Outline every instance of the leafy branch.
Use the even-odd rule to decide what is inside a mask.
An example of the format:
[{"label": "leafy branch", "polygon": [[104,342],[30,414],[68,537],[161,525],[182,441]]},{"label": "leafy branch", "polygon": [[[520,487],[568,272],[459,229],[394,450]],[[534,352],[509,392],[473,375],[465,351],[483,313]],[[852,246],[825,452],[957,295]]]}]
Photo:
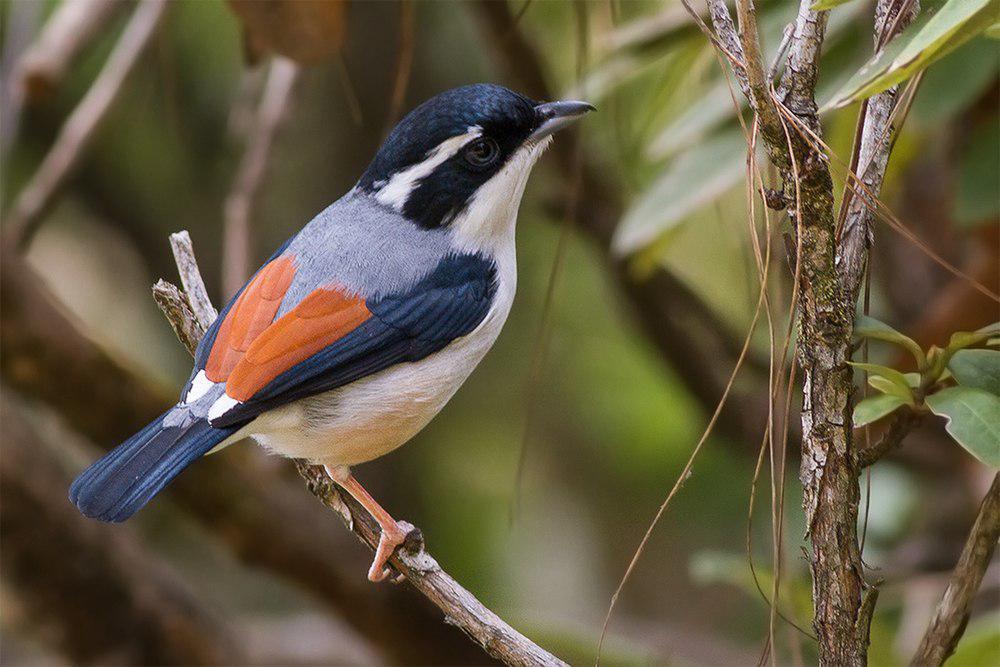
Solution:
[{"label": "leafy branch", "polygon": [[905,348],[914,357],[919,371],[905,374],[893,368],[876,364],[851,364],[868,373],[868,382],[878,393],[859,402],[854,408],[854,427],[859,428],[899,411],[886,435],[877,445],[859,453],[859,466],[870,465],[900,442],[905,433],[918,423],[923,414],[932,413],[947,420],[946,430],[954,440],[980,461],[995,468],[1000,468],[1000,350],[973,348],[978,345],[1000,342],[1000,322],[969,332],[955,332],[946,347],[931,346],[926,352],[911,338],[873,318],[861,315],[855,327],[855,334],[861,337],[885,341]]}]

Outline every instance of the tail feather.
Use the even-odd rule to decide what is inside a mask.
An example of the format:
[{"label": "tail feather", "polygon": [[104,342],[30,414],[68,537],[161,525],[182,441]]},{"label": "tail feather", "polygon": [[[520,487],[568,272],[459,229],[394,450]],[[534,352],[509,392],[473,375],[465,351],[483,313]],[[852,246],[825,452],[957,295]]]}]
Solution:
[{"label": "tail feather", "polygon": [[85,516],[111,522],[120,522],[127,519],[144,506],[185,468],[224,440],[237,429],[233,427],[218,429],[212,427],[206,419],[192,417],[186,408],[176,407],[163,414],[138,433],[86,469],[71,485],[69,497]]}]

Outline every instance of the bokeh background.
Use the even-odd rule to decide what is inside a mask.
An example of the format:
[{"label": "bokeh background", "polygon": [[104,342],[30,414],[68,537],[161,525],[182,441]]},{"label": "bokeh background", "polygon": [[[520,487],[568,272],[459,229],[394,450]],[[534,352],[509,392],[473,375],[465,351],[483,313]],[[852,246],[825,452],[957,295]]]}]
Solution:
[{"label": "bokeh background", "polygon": [[[149,295],[158,277],[177,282],[167,234],[189,229],[213,302],[223,304],[239,270],[254,267],[315,214],[352,186],[398,114],[441,90],[476,81],[500,82],[535,96],[586,98],[599,107],[537,165],[518,222],[519,288],[512,315],[496,347],[440,416],[408,446],[355,472],[391,512],[422,527],[430,550],[447,570],[515,627],[576,665],[591,663],[609,601],[649,523],[699,440],[731,371],[757,302],[744,179],[746,148],[718,59],[677,1],[351,2],[328,38],[332,52],[300,68],[249,215],[249,267],[224,267],[225,209],[273,64],[225,1],[170,1],[160,27],[73,171],[19,255],[3,253],[3,346],[2,659],[4,664],[151,663],[355,664],[480,662],[486,660],[412,590],[364,582],[369,553],[308,495],[291,465],[243,445],[190,469],[178,485],[125,526],[100,526],[79,520],[65,499],[67,483],[82,467],[170,403],[189,371],[189,359]],[[619,600],[603,652],[606,664],[753,664],[768,636],[769,608],[753,581],[748,552],[763,590],[771,592],[773,488],[766,457],[750,527],[747,513],[767,407],[768,334],[760,324],[732,396],[682,488],[665,513]],[[882,198],[912,231],[944,258],[996,289],[998,254],[998,42],[980,36],[928,69],[893,153]],[[869,577],[886,579],[873,629],[872,664],[901,664],[912,651],[941,591],[990,476],[930,420],[896,454],[872,469],[864,555]],[[8,212],[108,57],[136,5],[114,9],[51,89],[17,94],[16,62],[60,3],[15,0],[3,2],[3,210]],[[877,226],[870,311],[926,345],[997,319],[996,308],[889,227]],[[785,478],[781,611],[805,629],[810,615],[793,425]],[[871,54],[871,3],[856,0],[833,12],[819,86],[822,104]],[[994,563],[954,664],[982,665],[1000,662],[1000,570]],[[773,215],[772,312],[778,334],[785,332],[790,281],[778,217]],[[826,140],[838,155],[849,156],[858,106],[825,113]],[[812,663],[813,642],[779,619],[774,637],[781,662]],[[766,50],[773,57],[794,3],[760,2]],[[873,346],[872,358],[903,365],[890,349]]]}]

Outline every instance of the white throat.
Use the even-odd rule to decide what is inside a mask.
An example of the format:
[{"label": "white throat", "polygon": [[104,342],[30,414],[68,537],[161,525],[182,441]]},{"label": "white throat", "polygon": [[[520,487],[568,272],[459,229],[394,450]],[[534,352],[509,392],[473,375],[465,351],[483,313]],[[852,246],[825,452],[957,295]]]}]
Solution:
[{"label": "white throat", "polygon": [[516,218],[528,178],[535,163],[551,142],[551,136],[540,141],[520,147],[508,160],[504,167],[478,189],[466,206],[450,224],[455,245],[460,249],[470,252],[483,252],[488,255],[501,254],[508,246],[513,253],[514,234]]}]

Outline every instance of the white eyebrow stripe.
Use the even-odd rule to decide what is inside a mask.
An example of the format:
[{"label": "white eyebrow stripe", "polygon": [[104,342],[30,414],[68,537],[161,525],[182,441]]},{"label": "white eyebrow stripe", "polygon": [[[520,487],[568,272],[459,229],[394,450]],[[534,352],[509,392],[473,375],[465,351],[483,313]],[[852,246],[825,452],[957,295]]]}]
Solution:
[{"label": "white eyebrow stripe", "polygon": [[453,156],[468,143],[482,135],[483,131],[480,126],[470,126],[466,133],[452,137],[444,141],[428,153],[424,160],[392,175],[390,179],[378,190],[375,196],[378,201],[397,210],[401,211],[413,190],[420,180],[431,174],[435,169]]}]

